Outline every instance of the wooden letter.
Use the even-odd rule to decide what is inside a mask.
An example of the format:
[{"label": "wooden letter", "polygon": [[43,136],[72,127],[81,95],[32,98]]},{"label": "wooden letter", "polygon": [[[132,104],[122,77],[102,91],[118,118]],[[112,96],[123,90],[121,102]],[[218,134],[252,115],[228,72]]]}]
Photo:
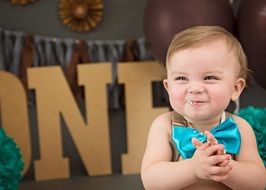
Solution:
[{"label": "wooden letter", "polygon": [[62,115],[72,138],[87,171],[91,175],[111,174],[111,168],[107,108],[107,94],[106,89],[107,83],[111,81],[111,73],[110,64],[91,64],[89,65],[82,65],[78,66],[79,84],[84,86],[85,90],[86,110],[86,119],[85,122],[76,103],[60,67],[56,66],[54,67],[32,68],[28,70],[28,75],[29,87],[36,90],[37,111],[40,146],[40,160],[35,162],[35,170],[36,180],[44,180],[62,178],[69,178],[69,167],[67,158],[63,158],[62,141],[60,131],[60,113]]},{"label": "wooden letter", "polygon": [[30,134],[29,125],[28,112],[28,108],[25,90],[22,83],[20,81],[16,76],[10,73],[4,71],[0,71],[0,111],[2,123],[2,126],[5,130],[8,136],[12,137],[21,150],[25,164],[24,168],[23,173],[25,173],[29,167],[31,159],[31,151]]},{"label": "wooden letter", "polygon": [[152,122],[156,116],[163,112],[168,111],[168,108],[153,108],[152,103],[152,81],[162,81],[162,74],[160,65],[156,62],[147,62],[145,63],[124,63],[118,65],[118,73],[119,83],[125,83],[126,105],[127,136],[127,147],[128,153],[123,155],[122,156],[122,172],[125,174],[135,173],[139,173],[140,169],[141,161],[143,156],[147,138],[148,132]]}]

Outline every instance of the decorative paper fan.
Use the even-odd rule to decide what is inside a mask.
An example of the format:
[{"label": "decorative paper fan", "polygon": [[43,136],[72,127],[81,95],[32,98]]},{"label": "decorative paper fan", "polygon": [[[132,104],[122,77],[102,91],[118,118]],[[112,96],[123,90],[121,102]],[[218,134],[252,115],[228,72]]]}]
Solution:
[{"label": "decorative paper fan", "polygon": [[59,13],[63,23],[73,30],[73,31],[82,32],[90,31],[91,29],[95,28],[102,19],[103,13],[103,5],[102,0],[60,0],[60,2]]},{"label": "decorative paper fan", "polygon": [[19,4],[23,5],[34,2],[36,0],[10,0],[11,4]]}]

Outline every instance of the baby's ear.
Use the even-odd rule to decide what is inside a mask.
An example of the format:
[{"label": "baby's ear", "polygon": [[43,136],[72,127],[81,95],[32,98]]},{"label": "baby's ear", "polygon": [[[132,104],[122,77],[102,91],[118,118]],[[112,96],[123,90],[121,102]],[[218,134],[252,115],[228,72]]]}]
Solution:
[{"label": "baby's ear", "polygon": [[169,80],[165,79],[163,81],[164,88],[165,86],[166,91],[168,91],[168,81]]},{"label": "baby's ear", "polygon": [[231,99],[232,101],[236,101],[242,92],[245,87],[246,83],[244,79],[242,78],[238,78],[235,83],[234,89]]}]

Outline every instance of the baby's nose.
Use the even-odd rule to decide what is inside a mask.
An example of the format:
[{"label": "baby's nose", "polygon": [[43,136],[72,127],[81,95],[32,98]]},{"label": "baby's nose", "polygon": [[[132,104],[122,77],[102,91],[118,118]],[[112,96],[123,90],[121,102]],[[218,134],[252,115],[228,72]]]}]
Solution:
[{"label": "baby's nose", "polygon": [[188,88],[188,92],[191,93],[202,93],[204,90],[204,86],[199,82],[191,82]]}]

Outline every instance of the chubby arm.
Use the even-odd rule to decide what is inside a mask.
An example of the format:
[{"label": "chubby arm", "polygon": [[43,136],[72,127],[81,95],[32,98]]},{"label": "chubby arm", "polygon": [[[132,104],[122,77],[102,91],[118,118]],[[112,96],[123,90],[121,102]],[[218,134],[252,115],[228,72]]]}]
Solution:
[{"label": "chubby arm", "polygon": [[171,113],[165,113],[156,118],[151,127],[148,137],[146,149],[143,159],[141,169],[141,175],[144,187],[149,190],[156,189],[176,189],[184,187],[189,185],[193,183],[197,180],[193,172],[192,166],[189,162],[189,160],[185,160],[180,162],[171,162],[172,156],[172,151],[169,142],[170,129],[171,123]]},{"label": "chubby arm", "polygon": [[147,145],[143,160],[142,162],[141,175],[144,187],[149,190],[156,189],[178,189],[186,187],[197,182],[202,179],[225,179],[227,174],[231,169],[230,164],[223,167],[217,167],[217,164],[229,159],[228,155],[214,155],[214,153],[223,149],[223,147],[218,144],[209,147],[209,143],[200,145],[191,159],[188,159],[177,162],[171,162],[172,155],[172,151],[169,142],[171,114],[166,112],[166,114],[160,115],[153,123],[150,130],[148,138]]},{"label": "chubby arm", "polygon": [[266,177],[265,168],[261,159],[258,153],[255,135],[252,129],[248,123],[244,120],[239,117],[235,116],[234,119],[238,124],[241,135],[241,149],[239,154],[236,158],[236,161],[230,159],[230,164],[232,165],[232,169],[230,173],[228,178],[222,182],[226,185],[233,189],[247,190],[252,189],[257,190],[261,190],[265,189],[266,185]]}]

